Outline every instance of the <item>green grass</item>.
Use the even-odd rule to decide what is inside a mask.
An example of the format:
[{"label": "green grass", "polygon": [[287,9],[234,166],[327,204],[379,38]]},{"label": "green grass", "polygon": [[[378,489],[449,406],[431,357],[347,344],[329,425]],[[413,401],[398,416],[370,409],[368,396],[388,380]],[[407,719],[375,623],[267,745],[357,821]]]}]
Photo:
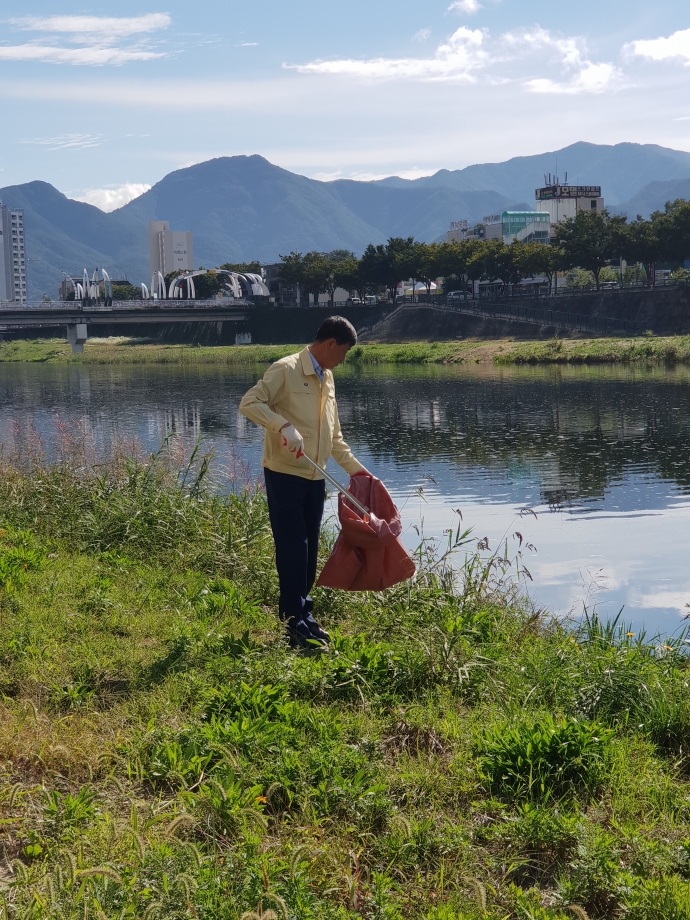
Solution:
[{"label": "green grass", "polygon": [[604,339],[573,340],[553,339],[546,342],[515,343],[504,352],[493,357],[494,363],[502,365],[518,364],[569,363],[629,363],[640,362],[676,364],[690,362],[690,336],[655,337],[645,336],[632,339]]},{"label": "green grass", "polygon": [[92,364],[223,364],[237,365],[259,363],[271,363],[304,347],[293,345],[267,346],[227,346],[209,347],[190,345],[168,345],[152,344],[131,339],[118,337],[113,339],[96,339],[89,341],[83,354],[72,355],[70,346],[62,339],[16,340],[0,343],[0,362],[30,362]]},{"label": "green grass", "polygon": [[[610,338],[592,339],[553,339],[546,341],[517,342],[508,340],[386,344],[357,345],[348,355],[348,363],[354,366],[395,364],[410,365],[492,362],[499,365],[536,364],[628,363],[671,364],[690,363],[690,336],[653,337],[643,336],[632,339]],[[300,350],[304,345],[203,346],[152,344],[124,338],[90,340],[82,355],[72,355],[68,344],[61,340],[17,340],[0,343],[0,362],[37,362],[67,364],[107,364],[238,365],[267,364]]]},{"label": "green grass", "polygon": [[0,477],[0,918],[143,918],[387,920],[564,920],[568,917],[690,918],[690,667],[682,640],[661,643],[591,616],[571,630],[529,607],[505,558],[458,558],[456,574],[422,546],[417,579],[379,595],[316,591],[316,609],[335,637],[329,652],[305,656],[287,650],[275,613],[277,591],[265,498],[249,485],[237,481],[229,494],[217,494],[207,459],[198,454],[182,466],[172,447],[159,457],[95,456],[88,444],[63,434],[51,465],[41,457],[3,460]]},{"label": "green grass", "polygon": [[429,364],[462,361],[462,351],[475,347],[476,343],[460,343],[456,342],[416,342],[400,344],[368,344],[355,346],[348,355],[348,361],[357,364]]}]

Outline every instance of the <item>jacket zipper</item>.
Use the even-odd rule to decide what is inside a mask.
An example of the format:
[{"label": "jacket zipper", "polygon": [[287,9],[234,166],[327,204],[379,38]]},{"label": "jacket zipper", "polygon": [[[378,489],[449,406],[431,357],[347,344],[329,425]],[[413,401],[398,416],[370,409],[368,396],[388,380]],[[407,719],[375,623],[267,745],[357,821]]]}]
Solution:
[{"label": "jacket zipper", "polygon": [[[320,386],[320,395],[319,414],[317,438],[317,462],[320,466],[320,444],[321,424],[323,409],[323,391],[324,387],[323,382],[319,380]],[[316,474],[314,470],[312,478],[315,478]]]}]

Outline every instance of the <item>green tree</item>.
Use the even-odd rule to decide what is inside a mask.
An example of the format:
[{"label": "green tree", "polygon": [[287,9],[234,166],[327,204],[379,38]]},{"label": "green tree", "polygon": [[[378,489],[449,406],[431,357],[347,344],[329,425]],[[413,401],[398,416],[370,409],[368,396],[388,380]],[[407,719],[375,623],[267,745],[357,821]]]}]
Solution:
[{"label": "green tree", "polygon": [[537,275],[543,275],[547,279],[551,291],[553,275],[561,268],[563,261],[563,253],[558,247],[536,242],[522,244],[516,254],[523,277],[533,277]]},{"label": "green tree", "polygon": [[441,247],[436,243],[415,243],[413,252],[414,264],[412,274],[413,278],[417,279],[423,282],[427,289],[427,296],[431,295],[431,285],[441,273]]},{"label": "green tree", "polygon": [[390,237],[385,246],[388,268],[388,281],[386,282],[390,299],[394,302],[396,297],[398,284],[409,278],[416,282],[417,262],[417,244],[412,237]]},{"label": "green tree", "polygon": [[288,255],[281,255],[280,278],[284,281],[291,284],[297,285],[299,289],[299,298],[301,301],[306,275],[306,271],[304,257],[301,253],[293,252]]},{"label": "green tree", "polygon": [[385,245],[368,244],[360,261],[359,270],[363,280],[366,284],[386,286],[389,301],[395,301],[397,287],[400,282],[412,276],[415,269],[414,260],[414,240],[411,236],[407,238],[390,238]]},{"label": "green tree", "polygon": [[329,295],[329,302],[333,309],[335,292],[338,287],[345,287],[340,282],[341,273],[340,270],[342,266],[356,260],[354,254],[348,250],[343,249],[340,249],[329,252],[324,258],[323,273],[323,279],[324,289]]},{"label": "green tree", "polygon": [[[478,239],[472,238],[467,240],[457,241],[448,241],[440,244],[438,255],[438,273],[444,277],[444,290],[446,294],[455,287],[461,287],[465,295],[467,283],[469,279],[468,268],[471,261],[480,248],[482,241]],[[458,284],[449,286],[449,282],[454,278],[458,280]]]},{"label": "green tree", "polygon": [[334,279],[335,265],[327,255],[312,250],[305,255],[305,284],[307,291],[313,295],[314,302],[318,303],[320,293],[328,293],[331,301],[335,287]]},{"label": "green tree", "polygon": [[563,251],[564,268],[569,269],[579,267],[592,272],[597,290],[599,289],[599,279],[602,268],[614,258],[620,256],[625,247],[625,228],[627,219],[623,216],[612,216],[605,210],[601,212],[593,211],[579,211],[573,218],[566,218],[556,225],[554,236],[556,244]]},{"label": "green tree", "polygon": [[518,249],[522,244],[508,246],[502,240],[480,240],[480,245],[475,251],[468,266],[479,277],[490,281],[499,280],[507,287],[519,282],[522,276],[517,255]]},{"label": "green tree", "polygon": [[468,279],[474,283],[479,281],[487,277],[486,270],[487,266],[486,261],[486,240],[476,239],[468,255],[466,266],[466,275]]},{"label": "green tree", "polygon": [[[567,286],[569,289],[582,290],[590,289],[595,283],[594,274],[590,271],[579,267],[568,272],[567,279]],[[599,283],[614,282],[618,282],[620,277],[619,270],[610,266],[604,266],[601,270],[599,278]]]},{"label": "green tree", "polygon": [[225,263],[219,266],[222,269],[243,274],[247,273],[247,272],[261,275],[261,263],[257,261],[250,261],[252,262],[230,263]]},{"label": "green tree", "polygon": [[636,220],[626,225],[622,256],[629,262],[640,263],[644,266],[647,286],[653,286],[655,282],[655,264],[663,254],[664,244],[660,236],[660,222],[661,215],[656,211],[656,216],[650,220],[645,220],[638,214]]},{"label": "green tree", "polygon": [[[347,251],[336,251],[335,256],[314,251],[304,254],[292,252],[289,256],[280,256],[282,263],[280,273],[282,279],[300,286],[301,293],[312,294],[316,303],[321,293],[328,293],[332,305],[334,291],[338,285],[335,277],[338,264],[342,261],[339,253]],[[346,256],[352,256],[348,251]]]},{"label": "green tree", "polygon": [[353,254],[349,253],[350,257],[337,262],[335,268],[335,279],[336,285],[350,292],[355,291],[362,301],[365,301],[367,290],[367,283],[363,278],[360,271],[360,263]]},{"label": "green tree", "polygon": [[523,276],[520,253],[524,244],[520,242],[514,242],[510,245],[506,245],[501,239],[497,245],[492,247],[492,252],[489,261],[493,263],[492,271],[500,279],[506,288],[510,288],[520,282]]},{"label": "green tree", "polygon": [[358,263],[358,273],[364,285],[374,287],[387,286],[387,263],[385,247],[382,244],[376,245],[370,243],[366,248],[361,258]]},{"label": "green tree", "polygon": [[118,301],[126,301],[141,300],[142,296],[141,288],[129,284],[113,285],[113,300]]},{"label": "green tree", "polygon": [[682,266],[685,259],[690,258],[690,202],[684,199],[678,199],[672,202],[667,202],[663,212],[654,212],[651,216],[651,222],[654,226],[660,243],[660,260],[673,262]]}]

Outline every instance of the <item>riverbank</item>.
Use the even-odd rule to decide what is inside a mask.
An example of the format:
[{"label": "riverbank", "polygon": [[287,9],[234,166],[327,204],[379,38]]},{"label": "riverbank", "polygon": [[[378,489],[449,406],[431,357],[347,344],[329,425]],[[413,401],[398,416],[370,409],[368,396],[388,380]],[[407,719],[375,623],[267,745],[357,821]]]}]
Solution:
[{"label": "riverbank", "polygon": [[335,638],[331,650],[304,657],[286,649],[275,613],[277,594],[265,497],[239,481],[230,497],[215,495],[203,457],[187,468],[170,443],[167,457],[97,456],[91,445],[62,432],[57,464],[4,458],[0,476],[0,841],[0,908],[8,918],[156,918],[350,920],[527,920],[625,916],[638,920],[690,917],[690,785],[686,741],[690,727],[689,659],[682,640],[658,641],[596,620],[570,628],[533,609],[521,592],[519,541],[492,558],[468,542],[456,557],[460,579],[426,552],[418,554],[418,579],[379,595],[316,591],[316,610]]},{"label": "riverbank", "polygon": [[[690,363],[690,336],[643,336],[632,338],[556,338],[543,341],[519,341],[508,339],[485,341],[468,340],[447,342],[357,345],[348,356],[348,362],[361,365],[392,364],[492,363],[498,365],[526,364],[669,363]],[[105,364],[246,365],[271,362],[300,349],[302,345],[204,346],[147,343],[123,337],[88,340],[83,355],[72,355],[70,346],[61,339],[0,341],[0,362],[32,362],[71,364]]]}]

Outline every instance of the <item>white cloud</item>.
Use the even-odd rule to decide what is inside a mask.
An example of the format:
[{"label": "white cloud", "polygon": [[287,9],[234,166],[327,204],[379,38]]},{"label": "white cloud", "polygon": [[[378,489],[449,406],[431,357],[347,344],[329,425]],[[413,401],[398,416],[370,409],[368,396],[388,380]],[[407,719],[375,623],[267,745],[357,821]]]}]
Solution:
[{"label": "white cloud", "polygon": [[427,28],[422,28],[413,36],[413,40],[422,42],[426,41],[430,38],[431,34],[431,29]]},{"label": "white cloud", "polygon": [[[316,180],[324,182],[329,182],[344,179],[356,181],[376,181],[391,177],[391,172],[364,172],[358,171],[345,174],[339,169],[334,171],[309,173],[309,177]],[[422,169],[417,167],[412,168],[395,172],[396,177],[404,179],[415,179],[431,175],[437,171],[437,168]]]},{"label": "white cloud", "polygon": [[254,47],[258,46],[259,42],[242,42],[237,45],[237,47]]},{"label": "white cloud", "polygon": [[47,138],[39,138],[23,139],[20,143],[44,146],[49,150],[76,149],[83,149],[101,146],[104,139],[103,135],[81,134],[68,134]]},{"label": "white cloud", "polygon": [[449,11],[459,11],[471,15],[477,13],[483,6],[476,0],[455,0],[448,8]]},{"label": "white cloud", "polygon": [[102,35],[107,38],[114,39],[163,29],[170,25],[171,21],[169,14],[152,13],[134,17],[63,16],[41,17],[25,17],[9,21],[24,30],[58,33],[72,33],[76,36],[86,33]]},{"label": "white cloud", "polygon": [[[306,74],[339,75],[389,80],[448,81],[484,82],[495,86],[517,83],[532,92],[570,95],[595,94],[616,88],[621,78],[621,71],[609,62],[595,63],[588,59],[584,38],[555,35],[536,25],[530,29],[521,29],[505,33],[494,39],[486,29],[459,28],[437,48],[432,58],[398,58],[319,60],[302,65],[282,65]],[[526,67],[553,72],[554,66],[562,68],[562,80],[524,74]]]},{"label": "white cloud", "polygon": [[609,62],[595,63],[587,58],[587,50],[585,40],[579,37],[564,37],[556,36],[544,29],[536,27],[532,29],[522,29],[507,33],[501,37],[501,41],[517,55],[534,57],[535,53],[549,55],[543,61],[549,64],[560,63],[565,78],[559,81],[551,78],[534,78],[526,80],[524,84],[527,89],[536,93],[565,94],[571,95],[594,94],[610,91],[621,78],[621,71]]},{"label": "white cloud", "polygon": [[586,50],[585,43],[582,38],[574,37],[563,37],[555,36],[550,32],[538,26],[531,28],[524,28],[505,33],[501,37],[500,41],[515,54],[531,54],[542,49],[551,49],[564,65],[577,65],[582,63]]},{"label": "white cloud", "polygon": [[529,80],[525,84],[532,92],[539,93],[564,94],[598,94],[610,90],[620,76],[618,69],[609,63],[594,64],[586,61],[580,71],[569,80],[559,82],[544,78]]},{"label": "white cloud", "polygon": [[685,66],[690,66],[690,29],[677,31],[669,36],[650,40],[640,40],[634,41],[627,46],[625,50],[635,55],[648,58],[656,61],[660,61],[677,58],[684,59]]},{"label": "white cloud", "polygon": [[107,65],[119,65],[133,61],[145,61],[163,57],[165,54],[142,50],[133,50],[99,46],[72,48],[66,48],[35,44],[26,44],[14,46],[0,46],[0,60],[11,61],[30,61],[52,63],[65,63],[75,65],[88,65],[92,66]]},{"label": "white cloud", "polygon": [[149,184],[137,183],[126,183],[119,186],[113,186],[83,190],[81,193],[72,195],[75,200],[82,201],[93,205],[106,212],[110,212],[124,205],[143,194],[151,188]]},{"label": "white cloud", "polygon": [[[27,17],[9,21],[22,30],[49,33],[40,40],[13,45],[0,46],[0,61],[23,61],[95,66],[112,65],[121,65],[129,62],[153,60],[165,56],[162,52],[153,51],[146,43],[139,42],[129,46],[121,44],[122,40],[165,28],[170,24],[170,16],[156,13],[133,17],[61,16],[45,17]],[[77,47],[63,47],[52,43],[52,35],[65,36],[66,40]]]},{"label": "white cloud", "polygon": [[442,44],[438,46],[433,58],[381,58],[365,60],[347,59],[326,61],[320,60],[303,65],[282,65],[287,69],[293,69],[301,73],[357,76],[384,80],[401,79],[412,79],[429,81],[474,80],[473,72],[485,63],[487,56],[482,47],[486,34],[484,30],[472,30],[461,26]]},{"label": "white cloud", "polygon": [[690,589],[684,592],[660,591],[641,595],[636,605],[646,608],[663,609],[675,609],[681,616],[685,617],[688,613],[688,609],[687,605],[690,600]]}]

